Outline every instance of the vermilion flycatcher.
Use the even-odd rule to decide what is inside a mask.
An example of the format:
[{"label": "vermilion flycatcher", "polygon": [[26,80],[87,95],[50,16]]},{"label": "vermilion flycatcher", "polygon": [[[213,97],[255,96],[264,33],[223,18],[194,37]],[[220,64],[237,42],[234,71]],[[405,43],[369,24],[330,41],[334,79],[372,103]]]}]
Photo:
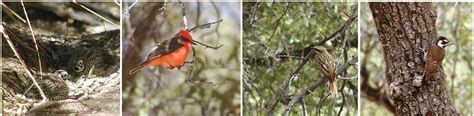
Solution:
[{"label": "vermilion flycatcher", "polygon": [[186,60],[192,44],[192,37],[188,31],[184,30],[180,30],[178,34],[177,34],[172,38],[163,42],[158,45],[158,48],[154,49],[148,56],[147,60],[143,63],[137,66],[131,70],[129,72],[130,75],[135,73],[142,69],[143,67],[148,66],[158,66],[162,68],[169,69],[178,68],[184,65],[185,61]]}]

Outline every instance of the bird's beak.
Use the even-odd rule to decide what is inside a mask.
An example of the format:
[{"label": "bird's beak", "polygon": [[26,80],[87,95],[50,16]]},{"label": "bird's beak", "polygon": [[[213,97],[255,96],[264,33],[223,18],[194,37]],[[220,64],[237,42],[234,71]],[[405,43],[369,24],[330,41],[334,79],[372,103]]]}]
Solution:
[{"label": "bird's beak", "polygon": [[445,46],[448,46],[455,45],[455,43],[449,43]]}]

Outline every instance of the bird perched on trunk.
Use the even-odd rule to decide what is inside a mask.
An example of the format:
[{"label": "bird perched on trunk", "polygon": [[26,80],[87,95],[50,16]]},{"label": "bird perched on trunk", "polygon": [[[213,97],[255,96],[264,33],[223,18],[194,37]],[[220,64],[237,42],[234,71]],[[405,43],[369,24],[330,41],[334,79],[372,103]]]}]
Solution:
[{"label": "bird perched on trunk", "polygon": [[317,47],[313,47],[314,52],[315,52],[313,61],[314,60],[316,64],[316,67],[320,72],[323,76],[329,78],[329,88],[330,92],[334,94],[335,93],[337,92],[337,87],[335,69],[335,65],[334,60],[331,55],[331,54],[327,52],[327,51],[324,47],[320,46],[315,46]]},{"label": "bird perched on trunk", "polygon": [[427,80],[431,78],[432,74],[438,71],[438,69],[441,65],[445,56],[445,47],[449,46],[450,45],[449,41],[446,37],[442,36],[441,36],[437,38],[436,44],[431,45],[428,51],[425,55],[425,76],[423,80]]}]

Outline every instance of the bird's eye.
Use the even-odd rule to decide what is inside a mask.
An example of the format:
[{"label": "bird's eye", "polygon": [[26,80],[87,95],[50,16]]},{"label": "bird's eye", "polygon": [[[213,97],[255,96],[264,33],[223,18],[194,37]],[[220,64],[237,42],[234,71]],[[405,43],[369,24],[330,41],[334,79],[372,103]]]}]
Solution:
[{"label": "bird's eye", "polygon": [[80,59],[74,68],[74,71],[77,72],[82,72],[84,69],[83,61],[81,60]]},{"label": "bird's eye", "polygon": [[65,73],[62,73],[58,76],[64,80],[68,79],[68,77],[69,75]]}]

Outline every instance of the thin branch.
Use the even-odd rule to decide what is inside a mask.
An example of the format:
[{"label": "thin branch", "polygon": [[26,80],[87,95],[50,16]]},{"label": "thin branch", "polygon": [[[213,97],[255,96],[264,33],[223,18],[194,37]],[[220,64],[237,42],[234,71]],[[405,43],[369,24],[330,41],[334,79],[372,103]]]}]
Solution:
[{"label": "thin branch", "polygon": [[[354,22],[357,18],[357,16],[358,18],[357,13],[353,13],[352,15],[354,15],[350,17],[343,26],[339,27],[340,28],[335,31],[335,32],[328,36],[317,44],[318,46],[321,45],[327,41],[334,37],[345,29],[353,23],[351,22]],[[311,45],[314,46],[316,45]]]},{"label": "thin branch", "polygon": [[354,13],[352,17],[346,21],[346,23],[340,27],[334,32],[330,35],[325,37],[324,38],[323,40],[316,44],[312,44],[309,46],[304,49],[306,49],[310,50],[308,54],[303,54],[305,57],[295,70],[291,73],[283,85],[284,86],[279,89],[281,90],[276,93],[276,100],[267,112],[267,114],[273,114],[273,112],[279,100],[281,100],[285,93],[286,94],[289,82],[290,81],[292,81],[293,77],[297,74],[299,73],[302,68],[314,54],[313,50],[311,50],[312,48],[313,47],[317,45],[321,45],[327,41],[333,38],[338,34],[348,27],[348,25],[352,24],[357,17],[356,13]]},{"label": "thin branch", "polygon": [[[323,45],[323,44],[331,39],[332,39],[337,35],[343,32],[343,30],[348,29],[349,25],[351,25],[357,18],[357,13],[354,13],[355,16],[353,16],[346,21],[345,24],[341,25],[339,28],[329,35],[328,36],[324,36],[322,40],[320,42],[311,44],[309,46],[299,50],[289,51],[277,53],[278,54],[274,57],[281,58],[286,58],[284,57],[280,57],[280,55],[284,55],[293,54],[293,56],[311,56],[315,55],[310,53],[312,47],[317,46]],[[242,60],[248,64],[253,65],[257,65],[259,64],[252,62],[255,61],[260,61],[265,58],[259,57],[252,58],[246,57],[245,56]],[[288,61],[283,59],[279,61]],[[262,46],[266,47],[263,45],[262,45]]]},{"label": "thin branch", "polygon": [[202,46],[205,46],[206,48],[217,49],[218,49],[223,46],[223,44],[216,46],[212,46],[202,43],[198,41],[192,40],[193,45],[194,44],[198,44]]},{"label": "thin branch", "polygon": [[256,13],[258,9],[258,6],[261,4],[259,2],[255,3],[255,4],[250,10],[251,12],[252,10],[252,12],[249,17],[250,17],[248,20],[249,24],[248,22],[249,27],[252,27],[253,24],[259,20],[263,18],[264,17],[262,17],[258,19],[256,19]]},{"label": "thin branch", "polygon": [[192,48],[192,55],[193,57],[191,63],[190,61],[191,65],[189,68],[188,73],[188,79],[185,81],[188,82],[190,84],[205,84],[213,86],[219,85],[225,83],[227,83],[228,80],[224,80],[223,82],[213,83],[214,82],[200,81],[195,81],[193,78],[193,69],[194,63],[196,58],[195,51],[194,47],[190,47]]},{"label": "thin branch", "polygon": [[73,2],[87,11],[97,16],[103,20],[115,26],[120,27],[120,25],[114,23],[108,19],[100,15],[92,10],[81,4],[76,1],[78,0],[73,0]]},{"label": "thin branch", "polygon": [[[162,11],[165,11],[167,8],[167,4],[168,4],[167,0],[164,0],[164,2],[162,8],[161,8],[157,11],[162,14],[160,15],[164,15],[165,12]],[[163,20],[163,22],[164,22],[164,21]]]},{"label": "thin branch", "polygon": [[133,6],[137,4],[139,1],[140,0],[135,0],[134,4],[133,2],[132,5],[131,4],[129,8],[128,6],[128,10],[132,10],[130,9],[134,7]]},{"label": "thin branch", "polygon": [[[191,65],[189,68],[188,73],[188,77],[187,81],[191,83],[196,84],[195,80],[194,82],[192,78],[193,77],[192,74],[194,65]],[[190,47],[192,48],[192,55],[193,57],[191,63],[193,63],[194,64],[196,56],[195,54],[195,50],[194,47]]]},{"label": "thin branch", "polygon": [[359,77],[340,77],[336,79],[340,80],[354,80],[358,78]]},{"label": "thin branch", "polygon": [[[322,106],[324,101],[332,94],[327,94],[325,97],[323,93],[322,95],[321,93],[321,98],[323,99],[320,99],[320,101],[318,105],[318,115],[320,115]],[[322,97],[323,95],[324,97]]]},{"label": "thin branch", "polygon": [[[221,17],[221,13],[220,13],[219,9],[215,3],[216,2],[212,2],[212,5],[215,11],[216,11],[217,17]],[[215,27],[215,33],[218,35],[216,36],[220,36],[219,29],[218,29],[220,25],[217,25],[216,29]]]},{"label": "thin branch", "polygon": [[222,19],[212,22],[207,23],[193,27],[194,28],[187,29],[188,32],[191,32],[197,29],[197,28],[201,29],[205,28],[209,28],[210,26],[214,24],[220,23],[224,20]]},{"label": "thin branch", "polygon": [[283,17],[284,16],[285,16],[289,8],[289,4],[291,3],[287,3],[286,7],[283,14],[278,18],[276,22],[276,26],[275,29],[274,29],[272,34],[266,44],[268,46],[272,39],[273,39],[274,35],[280,24],[280,22]]},{"label": "thin branch", "polygon": [[178,0],[178,2],[182,9],[183,20],[183,24],[185,29],[188,29],[188,21],[186,15],[186,10],[184,5],[182,1],[183,0]]},{"label": "thin branch", "polygon": [[14,17],[18,18],[21,22],[26,23],[25,19],[24,19],[20,16],[14,11],[11,9],[6,5],[2,2],[0,3],[2,7],[6,9],[8,12],[6,13],[10,13],[14,15]]},{"label": "thin branch", "polygon": [[[322,85],[328,81],[328,78],[322,77],[317,82],[313,83],[308,87],[302,90],[296,94],[288,104],[286,107],[285,112],[285,116],[288,116],[290,111],[292,107],[298,100],[303,99],[303,97],[311,93],[318,87]],[[337,75],[341,74],[342,73],[351,65],[355,64],[358,60],[357,59],[359,58],[355,57],[351,57],[353,58],[350,60],[345,64],[343,64],[343,66],[337,69],[336,74]]]},{"label": "thin branch", "polygon": [[32,35],[33,40],[34,40],[36,52],[37,52],[38,61],[39,67],[39,71],[40,73],[43,72],[42,69],[42,65],[41,58],[39,53],[37,41],[35,37],[35,34],[32,28],[31,23],[29,19],[28,15],[26,11],[26,9],[24,5],[23,0],[21,0],[21,4],[23,8],[24,13],[27,20],[27,23],[29,27],[30,31]]},{"label": "thin branch", "polygon": [[120,7],[121,7],[120,1],[118,0],[114,0],[115,3]]},{"label": "thin branch", "polygon": [[307,109],[306,103],[304,99],[301,99],[301,104],[303,112],[303,116],[308,116],[308,113],[306,109]]},{"label": "thin branch", "polygon": [[341,94],[342,99],[343,97],[342,101],[343,99],[342,104],[339,110],[338,115],[339,116],[341,116],[341,114],[345,104],[346,104],[346,101],[344,91],[343,92],[346,83],[346,79],[345,81],[344,79],[343,84],[340,90],[339,91]]},{"label": "thin branch", "polygon": [[[220,19],[220,20],[212,22],[211,22],[204,24],[196,26],[190,29],[187,29],[188,32],[191,32],[199,28],[199,29],[208,28],[212,25],[215,24],[220,23],[224,20],[222,19]],[[205,48],[218,49],[223,46],[222,44],[217,46],[213,46],[207,45],[198,41],[192,40],[193,45],[194,44],[198,44],[207,47]]]},{"label": "thin branch", "polygon": [[199,24],[199,20],[201,17],[201,13],[202,15],[201,10],[202,10],[201,7],[201,3],[199,2],[195,3],[197,4],[196,7],[197,7],[196,10],[197,8],[196,13],[195,24],[198,25]]}]

